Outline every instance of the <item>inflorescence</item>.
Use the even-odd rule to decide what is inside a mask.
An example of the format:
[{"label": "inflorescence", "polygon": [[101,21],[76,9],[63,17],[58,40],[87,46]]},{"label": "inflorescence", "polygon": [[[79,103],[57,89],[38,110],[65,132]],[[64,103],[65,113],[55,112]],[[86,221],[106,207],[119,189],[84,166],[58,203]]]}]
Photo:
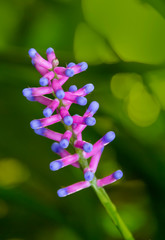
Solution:
[{"label": "inflorescence", "polygon": [[[83,170],[85,181],[78,182],[67,187],[59,189],[57,193],[59,197],[63,197],[88,187],[89,187],[94,180],[98,188],[112,183],[121,178],[123,174],[121,170],[118,170],[112,174],[101,179],[96,179],[95,174],[101,156],[105,145],[113,141],[115,137],[115,133],[111,131],[107,133],[93,145],[83,140],[82,139],[82,132],[86,127],[95,125],[96,120],[93,116],[99,108],[99,104],[95,101],[91,102],[83,116],[76,115],[72,116],[70,115],[69,110],[73,102],[74,103],[83,106],[87,104],[87,100],[85,96],[94,90],[94,85],[90,83],[79,89],[75,85],[71,85],[66,93],[62,87],[67,80],[74,75],[86,70],[88,66],[86,62],[82,62],[76,65],[75,63],[71,62],[66,67],[59,67],[59,62],[52,48],[48,48],[46,52],[48,60],[43,59],[34,48],[29,50],[29,55],[32,59],[32,63],[42,76],[39,81],[41,87],[33,88],[25,88],[23,91],[23,95],[30,101],[36,101],[46,106],[46,107],[43,111],[44,118],[32,120],[30,125],[36,134],[46,137],[55,141],[51,147],[52,151],[59,155],[61,158],[50,163],[50,170],[56,171],[66,166],[71,165],[77,168],[82,168]],[[63,134],[51,130],[45,127],[54,124],[58,122],[62,122],[67,130]],[[75,154],[70,154],[66,149],[71,142],[75,150]],[[51,94],[56,97],[54,100],[43,95]],[[86,161],[86,165],[82,167],[82,159]],[[91,158],[90,162],[88,165],[87,158]],[[55,110],[57,114],[54,114]]]}]

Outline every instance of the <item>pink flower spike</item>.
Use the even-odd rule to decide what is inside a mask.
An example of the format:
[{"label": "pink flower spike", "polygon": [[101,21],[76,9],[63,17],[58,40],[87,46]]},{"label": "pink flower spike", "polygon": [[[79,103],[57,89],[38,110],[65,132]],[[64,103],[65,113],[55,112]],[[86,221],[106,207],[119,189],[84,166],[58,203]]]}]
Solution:
[{"label": "pink flower spike", "polygon": [[87,110],[84,114],[84,117],[91,117],[96,113],[99,108],[99,103],[96,101],[92,101],[94,102],[91,102]]},{"label": "pink flower spike", "polygon": [[117,170],[117,171],[110,175],[101,179],[98,179],[97,181],[97,185],[98,187],[102,187],[112,183],[120,179],[121,177],[122,179],[123,173],[121,170]]},{"label": "pink flower spike", "polygon": [[79,156],[78,154],[72,154],[74,155],[70,155],[65,157],[58,160],[56,160],[50,163],[50,170],[55,171],[59,170],[59,169],[72,164],[73,162],[74,164],[77,160],[78,162]]},{"label": "pink flower spike", "polygon": [[100,159],[103,149],[102,149],[99,151],[91,158],[89,166],[89,168],[94,174],[96,172]]},{"label": "pink flower spike", "polygon": [[89,187],[90,185],[91,184],[87,181],[83,181],[76,183],[69,186],[65,188],[62,188],[57,191],[58,196],[60,197],[64,197],[68,195],[72,194],[81,190]]},{"label": "pink flower spike", "polygon": [[52,49],[51,47],[46,50],[47,58],[50,63],[52,63],[54,59],[55,61],[56,57],[53,47]]},{"label": "pink flower spike", "polygon": [[[70,155],[70,153],[62,148],[59,143],[54,142],[51,147],[52,151],[61,156],[62,158]],[[72,163],[71,165],[77,168],[80,168],[80,166],[79,162],[74,162],[76,163]]]},{"label": "pink flower spike", "polygon": [[72,115],[73,121],[73,123],[81,124],[91,126],[95,125],[96,121],[96,119],[92,117],[82,117],[78,115],[74,115],[73,117]]},{"label": "pink flower spike", "polygon": [[64,98],[65,94],[65,93],[62,88],[58,80],[56,79],[55,78],[52,82],[52,87],[55,93],[57,98],[62,99]]},{"label": "pink flower spike", "polygon": [[73,102],[71,103],[75,103],[83,106],[87,104],[87,99],[86,98],[82,96],[78,96],[73,93],[69,92],[65,92],[64,100],[67,100]]},{"label": "pink flower spike", "polygon": [[93,147],[94,146],[90,143],[83,141],[75,141],[74,146],[77,148],[79,148],[88,153],[92,151]]},{"label": "pink flower spike", "polygon": [[107,133],[99,140],[93,145],[93,150],[89,153],[84,153],[84,157],[87,158],[88,158],[94,155],[106,145],[111,142],[115,139],[115,133],[112,131],[111,131]]},{"label": "pink flower spike", "polygon": [[61,86],[69,79],[69,77],[63,76],[61,76],[57,74],[57,75],[59,79],[60,80],[58,80]]},{"label": "pink flower spike", "polygon": [[53,91],[51,87],[40,87],[36,88],[27,88],[23,89],[23,90],[22,92],[25,97],[37,96],[41,96],[43,95],[52,93]]},{"label": "pink flower spike", "polygon": [[52,68],[52,64],[44,59],[39,55],[35,49],[31,48],[29,51],[29,55],[33,60],[35,64],[38,64],[42,67],[47,69],[51,69]]},{"label": "pink flower spike", "polygon": [[53,115],[47,118],[37,119],[31,121],[30,124],[31,128],[34,129],[42,128],[53,124],[58,122],[61,121],[61,116],[58,114],[54,115]]},{"label": "pink flower spike", "polygon": [[74,92],[76,95],[81,96],[85,96],[90,93],[94,90],[94,85],[90,83],[91,84],[86,84],[85,86]]},{"label": "pink flower spike", "polygon": [[72,132],[68,130],[63,134],[63,135],[60,142],[60,146],[63,148],[67,148],[69,145],[70,138],[72,137]]},{"label": "pink flower spike", "polygon": [[53,73],[55,72],[51,71],[47,73],[41,78],[40,78],[39,82],[41,86],[45,86],[49,84],[52,79],[53,79],[55,74]]},{"label": "pink flower spike", "polygon": [[73,121],[73,120],[68,111],[65,107],[61,107],[60,110],[60,114],[65,124],[69,126],[72,125]]},{"label": "pink flower spike", "polygon": [[38,64],[36,64],[33,60],[32,58],[32,63],[35,67],[36,69],[42,76],[49,72],[48,69],[47,69],[43,67]]},{"label": "pink flower spike", "polygon": [[53,131],[49,129],[45,128],[40,128],[38,129],[34,129],[34,132],[37,134],[53,140],[56,141],[60,141],[63,135],[63,134],[56,132]]},{"label": "pink flower spike", "polygon": [[44,96],[31,96],[26,98],[30,101],[36,101],[42,104],[47,106],[51,104],[53,101],[53,100]]},{"label": "pink flower spike", "polygon": [[60,103],[58,99],[56,99],[52,100],[52,101],[43,111],[43,115],[46,117],[50,117],[58,106],[59,106],[59,102]]}]

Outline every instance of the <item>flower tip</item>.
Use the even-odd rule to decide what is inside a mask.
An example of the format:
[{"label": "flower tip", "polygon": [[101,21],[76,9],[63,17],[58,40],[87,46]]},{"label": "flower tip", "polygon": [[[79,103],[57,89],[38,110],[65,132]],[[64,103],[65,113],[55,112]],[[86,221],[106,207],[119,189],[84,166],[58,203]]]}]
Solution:
[{"label": "flower tip", "polygon": [[84,86],[86,93],[87,94],[91,93],[94,89],[94,85],[92,84],[88,84]]},{"label": "flower tip", "polygon": [[62,166],[62,162],[59,160],[57,160],[50,163],[50,169],[51,171],[55,171],[59,170]]},{"label": "flower tip", "polygon": [[73,121],[73,118],[70,116],[65,116],[63,120],[66,125],[68,126],[72,125]]},{"label": "flower tip", "polygon": [[44,128],[40,128],[38,129],[34,129],[34,132],[38,135],[44,136],[44,133],[46,129]]},{"label": "flower tip", "polygon": [[73,92],[77,91],[77,86],[75,85],[71,85],[69,88],[69,92]]},{"label": "flower tip", "polygon": [[25,95],[26,99],[27,97],[31,97],[32,95],[32,89],[30,88],[25,88],[26,89],[23,89],[22,93],[24,97]]},{"label": "flower tip", "polygon": [[29,56],[32,58],[34,58],[37,52],[34,48],[31,48],[28,52]]},{"label": "flower tip", "polygon": [[64,149],[68,147],[69,145],[69,141],[66,139],[62,139],[59,144],[60,144],[60,146]]},{"label": "flower tip", "polygon": [[81,66],[81,71],[85,71],[88,67],[88,64],[86,62],[82,62],[77,65]]},{"label": "flower tip", "polygon": [[35,101],[35,97],[34,96],[30,96],[25,98],[30,101]]},{"label": "flower tip", "polygon": [[86,181],[92,181],[94,176],[94,173],[90,171],[86,171],[88,172],[85,172],[84,177]]},{"label": "flower tip", "polygon": [[86,117],[85,122],[86,125],[90,126],[94,126],[96,123],[96,119],[93,117]]},{"label": "flower tip", "polygon": [[52,151],[58,154],[60,153],[61,149],[61,147],[59,143],[55,142],[51,145],[51,147]]},{"label": "flower tip", "polygon": [[93,147],[94,146],[90,143],[85,143],[83,146],[83,150],[88,153],[92,151]]},{"label": "flower tip", "polygon": [[77,105],[78,104],[82,106],[85,106],[87,103],[87,99],[84,97],[80,96],[76,98]]},{"label": "flower tip", "polygon": [[41,123],[40,120],[32,120],[30,123],[30,125],[32,129],[36,129],[41,127]]},{"label": "flower tip", "polygon": [[54,52],[54,49],[50,47],[46,50],[46,54],[50,54],[50,53]]},{"label": "flower tip", "polygon": [[99,103],[97,101],[93,101],[93,103],[92,101],[88,108],[88,110],[94,114],[95,114],[99,107]]},{"label": "flower tip", "polygon": [[41,86],[45,86],[48,85],[48,79],[44,77],[41,77],[39,81],[39,83]]},{"label": "flower tip", "polygon": [[61,89],[60,89],[56,91],[56,94],[57,98],[62,99],[64,98],[65,94],[65,92]]},{"label": "flower tip", "polygon": [[59,189],[57,192],[57,195],[60,197],[64,197],[68,195],[67,190],[66,188],[61,188],[63,189]]},{"label": "flower tip", "polygon": [[74,72],[73,69],[66,69],[65,74],[67,77],[73,77],[74,76]]},{"label": "flower tip", "polygon": [[53,112],[52,109],[47,107],[48,108],[46,108],[43,110],[43,114],[46,118],[51,116]]},{"label": "flower tip", "polygon": [[103,140],[103,141],[107,143],[108,141],[108,143],[113,141],[115,138],[115,133],[112,131],[110,131],[104,135]]},{"label": "flower tip", "polygon": [[67,65],[67,67],[71,67],[75,66],[75,63],[71,62]]},{"label": "flower tip", "polygon": [[122,178],[123,176],[123,172],[121,170],[117,170],[117,171],[113,173],[113,177],[117,180]]}]

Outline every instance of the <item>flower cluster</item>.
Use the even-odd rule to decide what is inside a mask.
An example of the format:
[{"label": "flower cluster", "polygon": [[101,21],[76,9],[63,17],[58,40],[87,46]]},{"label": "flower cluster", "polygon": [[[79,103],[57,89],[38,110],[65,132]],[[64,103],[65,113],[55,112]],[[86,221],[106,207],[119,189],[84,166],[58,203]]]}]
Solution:
[{"label": "flower cluster", "polygon": [[[68,91],[64,91],[63,86],[68,79],[81,72],[86,70],[88,66],[86,62],[82,62],[76,65],[75,63],[71,62],[65,67],[59,67],[59,62],[52,48],[48,48],[46,52],[48,60],[43,59],[34,48],[29,50],[29,55],[32,59],[32,63],[42,76],[39,81],[41,87],[33,88],[25,88],[23,91],[23,95],[30,101],[36,101],[46,106],[46,107],[43,111],[44,118],[32,120],[30,124],[35,133],[56,141],[52,145],[51,149],[61,157],[61,158],[50,163],[50,170],[55,171],[66,166],[71,165],[77,168],[81,168],[83,169],[85,181],[82,181],[58,190],[57,193],[59,197],[63,197],[90,186],[94,180],[98,188],[116,181],[123,176],[121,169],[108,176],[101,179],[96,179],[95,174],[101,156],[105,145],[113,141],[115,137],[115,133],[111,131],[107,133],[93,145],[83,140],[82,135],[83,130],[88,126],[92,126],[96,123],[96,119],[93,116],[99,108],[99,104],[95,101],[91,102],[83,116],[76,115],[72,116],[70,115],[69,110],[73,103],[83,106],[87,104],[87,100],[85,96],[94,90],[94,85],[90,83],[79,89],[75,85],[71,85]],[[45,127],[54,124],[58,122],[62,122],[67,130],[63,134],[51,130]],[[66,149],[69,145],[71,142],[75,150],[75,154],[70,154]],[[55,98],[53,99],[43,96],[51,93]],[[81,163],[80,158],[85,160],[87,164],[83,167]],[[87,158],[91,158],[88,165]]]}]

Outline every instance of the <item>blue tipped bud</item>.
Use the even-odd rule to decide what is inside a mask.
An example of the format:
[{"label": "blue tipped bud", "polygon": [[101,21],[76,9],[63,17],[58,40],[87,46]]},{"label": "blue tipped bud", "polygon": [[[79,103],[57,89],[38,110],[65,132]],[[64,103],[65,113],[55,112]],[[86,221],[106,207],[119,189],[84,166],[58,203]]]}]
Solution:
[{"label": "blue tipped bud", "polygon": [[50,117],[53,113],[52,109],[47,107],[47,109],[46,107],[43,111],[43,115],[46,117]]},{"label": "blue tipped bud", "polygon": [[94,176],[94,173],[90,171],[87,171],[84,175],[85,180],[88,181],[92,181]]},{"label": "blue tipped bud", "polygon": [[69,92],[73,92],[77,91],[77,86],[75,85],[71,85],[69,88]]},{"label": "blue tipped bud", "polygon": [[68,67],[72,67],[76,65],[75,63],[71,62],[66,66]]},{"label": "blue tipped bud", "polygon": [[55,94],[56,94],[57,98],[62,99],[64,98],[65,94],[65,93],[62,89],[58,89],[60,90],[57,90]]},{"label": "blue tipped bud", "polygon": [[68,195],[67,190],[66,188],[61,188],[63,189],[59,189],[57,192],[57,195],[60,197],[64,197]]},{"label": "blue tipped bud", "polygon": [[117,170],[117,171],[113,173],[113,177],[117,180],[122,178],[123,176],[123,172],[121,170]]},{"label": "blue tipped bud", "polygon": [[88,109],[91,113],[95,114],[99,107],[99,103],[96,101],[92,101],[94,102],[91,102],[88,108]]},{"label": "blue tipped bud", "polygon": [[94,85],[92,84],[88,84],[84,86],[86,93],[87,94],[91,93],[94,89]]},{"label": "blue tipped bud", "polygon": [[59,143],[55,142],[51,145],[51,150],[56,153],[58,154],[63,150],[60,145]]},{"label": "blue tipped bud", "polygon": [[35,97],[34,96],[25,97],[27,98],[27,100],[31,101],[35,101]]},{"label": "blue tipped bud", "polygon": [[49,82],[47,78],[43,77],[41,79],[40,77],[39,83],[41,86],[45,86],[48,85],[48,81]]},{"label": "blue tipped bud", "polygon": [[29,56],[32,58],[34,58],[37,52],[34,48],[31,48],[28,52]]},{"label": "blue tipped bud", "polygon": [[96,124],[96,119],[93,117],[86,117],[85,120],[85,124],[89,126],[92,126]]},{"label": "blue tipped bud", "polygon": [[51,54],[49,53],[54,52],[54,49],[50,47],[46,50],[47,55],[48,54]]},{"label": "blue tipped bud", "polygon": [[32,120],[30,123],[30,125],[32,129],[36,129],[41,127],[41,123],[40,120]]},{"label": "blue tipped bud", "polygon": [[85,143],[83,146],[83,150],[88,153],[92,151],[93,147],[94,146],[90,143]]},{"label": "blue tipped bud", "polygon": [[76,98],[77,105],[78,104],[82,106],[86,105],[87,103],[87,99],[84,97],[80,96]]},{"label": "blue tipped bud", "polygon": [[74,72],[73,69],[66,69],[65,74],[67,77],[71,77],[74,76]]},{"label": "blue tipped bud", "polygon": [[113,141],[115,138],[115,133],[113,131],[109,131],[111,132],[106,133],[103,137],[102,139],[104,143],[108,143]]},{"label": "blue tipped bud", "polygon": [[32,89],[30,88],[25,88],[25,90],[24,88],[22,92],[23,96],[27,97],[31,97],[32,95]]},{"label": "blue tipped bud", "polygon": [[70,116],[65,116],[63,119],[64,123],[69,126],[72,125],[73,121],[73,118]]},{"label": "blue tipped bud", "polygon": [[81,71],[85,71],[88,67],[88,64],[86,62],[82,62],[77,65],[81,66]]},{"label": "blue tipped bud", "polygon": [[68,147],[69,145],[69,141],[66,139],[62,139],[60,142],[60,146],[64,149]]},{"label": "blue tipped bud", "polygon": [[40,128],[38,129],[34,129],[34,132],[38,135],[44,136],[44,132],[47,130],[44,128]]},{"label": "blue tipped bud", "polygon": [[55,171],[59,170],[62,166],[62,162],[59,160],[55,161],[54,161],[50,163],[50,170]]}]

